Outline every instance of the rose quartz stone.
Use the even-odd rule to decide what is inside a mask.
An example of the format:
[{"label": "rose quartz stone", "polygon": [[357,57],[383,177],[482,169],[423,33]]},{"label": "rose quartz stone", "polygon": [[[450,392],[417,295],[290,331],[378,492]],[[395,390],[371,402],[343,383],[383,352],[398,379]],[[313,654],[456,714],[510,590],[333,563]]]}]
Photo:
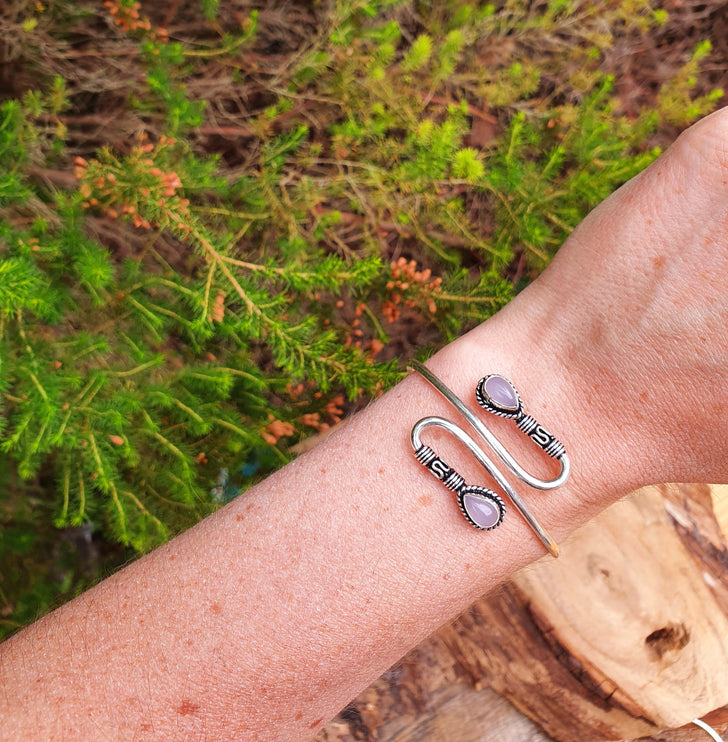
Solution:
[{"label": "rose quartz stone", "polygon": [[497,524],[500,518],[500,511],[498,507],[490,501],[481,497],[466,494],[463,498],[463,506],[472,520],[482,528],[491,528]]},{"label": "rose quartz stone", "polygon": [[519,407],[519,401],[515,393],[513,388],[507,380],[500,376],[495,375],[489,377],[485,382],[484,386],[486,394],[490,397],[494,404],[502,409],[516,411]]}]

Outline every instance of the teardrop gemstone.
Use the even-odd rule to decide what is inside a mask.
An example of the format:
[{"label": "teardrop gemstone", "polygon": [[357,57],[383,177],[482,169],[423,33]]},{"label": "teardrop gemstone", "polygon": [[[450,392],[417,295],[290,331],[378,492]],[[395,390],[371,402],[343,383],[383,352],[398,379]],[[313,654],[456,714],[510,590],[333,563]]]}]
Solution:
[{"label": "teardrop gemstone", "polygon": [[499,375],[490,375],[485,381],[482,387],[485,393],[493,405],[501,409],[514,412],[519,410],[520,406],[520,401],[514,388],[508,380]]},{"label": "teardrop gemstone", "polygon": [[465,494],[462,499],[462,504],[463,508],[473,524],[482,529],[490,529],[496,527],[502,519],[503,513],[501,509],[495,501],[478,495],[469,494]]}]

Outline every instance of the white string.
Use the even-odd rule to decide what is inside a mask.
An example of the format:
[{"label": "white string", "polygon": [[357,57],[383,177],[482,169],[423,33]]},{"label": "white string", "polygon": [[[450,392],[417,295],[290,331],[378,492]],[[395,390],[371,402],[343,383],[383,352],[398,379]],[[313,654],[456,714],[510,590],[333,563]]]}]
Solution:
[{"label": "white string", "polygon": [[717,733],[714,729],[700,719],[694,719],[691,723],[701,728],[708,733],[715,742],[723,742],[723,739]]}]

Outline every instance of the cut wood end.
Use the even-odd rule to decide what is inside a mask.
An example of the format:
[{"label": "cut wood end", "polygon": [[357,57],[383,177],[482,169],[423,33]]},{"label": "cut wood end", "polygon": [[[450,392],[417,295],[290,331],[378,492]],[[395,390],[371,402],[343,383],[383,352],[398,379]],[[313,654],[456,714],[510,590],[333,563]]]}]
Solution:
[{"label": "cut wood end", "polygon": [[727,542],[728,540],[728,485],[724,484],[711,486],[711,494],[713,502],[713,507],[716,519]]}]

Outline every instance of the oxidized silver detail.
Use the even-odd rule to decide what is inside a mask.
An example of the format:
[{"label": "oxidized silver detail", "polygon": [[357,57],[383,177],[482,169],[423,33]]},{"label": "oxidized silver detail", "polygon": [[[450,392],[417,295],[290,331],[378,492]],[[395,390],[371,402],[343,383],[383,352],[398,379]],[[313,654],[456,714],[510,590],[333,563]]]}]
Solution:
[{"label": "oxidized silver detail", "polygon": [[430,462],[430,461],[436,457],[436,453],[432,449],[427,446],[423,446],[414,453],[416,457],[423,465],[427,466]]},{"label": "oxidized silver detail", "polygon": [[[486,468],[493,465],[476,444],[464,431],[449,421],[438,417],[429,417],[418,421],[412,429],[411,438],[417,460],[421,463],[450,490],[456,493],[459,507],[463,515],[470,524],[480,530],[491,530],[499,526],[505,515],[505,506],[501,498],[492,490],[474,485],[468,485],[460,474],[435,454],[433,450],[421,442],[421,432],[428,427],[440,427],[450,432],[469,448]],[[497,521],[485,527],[477,522],[467,510],[464,500],[466,496],[475,497],[487,501],[498,513]]]},{"label": "oxidized silver detail", "polygon": [[517,421],[517,427],[521,430],[527,435],[528,435],[539,425],[536,419],[529,415],[524,415],[519,419]]},{"label": "oxidized silver detail", "polygon": [[458,492],[466,485],[464,478],[457,472],[451,468],[450,472],[443,481],[443,484],[452,491]]}]

